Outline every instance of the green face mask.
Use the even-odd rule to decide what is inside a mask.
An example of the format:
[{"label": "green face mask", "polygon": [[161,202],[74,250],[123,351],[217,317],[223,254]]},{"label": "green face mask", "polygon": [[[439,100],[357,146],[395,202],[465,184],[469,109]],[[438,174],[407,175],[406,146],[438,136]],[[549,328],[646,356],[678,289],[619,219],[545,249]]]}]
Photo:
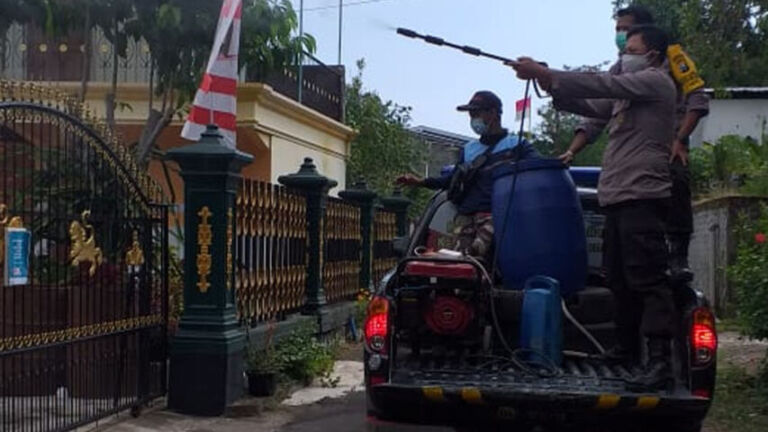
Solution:
[{"label": "green face mask", "polygon": [[625,31],[620,31],[616,33],[615,41],[618,48],[620,52],[623,52],[626,46],[627,42],[627,32]]}]

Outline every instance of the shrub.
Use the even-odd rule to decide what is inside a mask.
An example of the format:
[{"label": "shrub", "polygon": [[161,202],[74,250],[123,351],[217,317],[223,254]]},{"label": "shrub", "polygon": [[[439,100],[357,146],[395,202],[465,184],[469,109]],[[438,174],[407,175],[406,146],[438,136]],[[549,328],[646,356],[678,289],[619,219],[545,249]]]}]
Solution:
[{"label": "shrub", "polygon": [[281,366],[281,372],[288,377],[308,385],[314,378],[328,374],[332,370],[334,361],[332,348],[330,344],[319,341],[315,336],[315,326],[306,326],[296,330],[280,342],[276,348],[276,354]]},{"label": "shrub", "polygon": [[745,215],[741,217],[737,229],[738,243],[735,263],[728,268],[729,279],[736,292],[737,313],[739,320],[743,326],[743,332],[748,336],[759,339],[768,338],[768,243],[765,238],[768,231],[768,206],[763,205],[758,218],[749,218]]}]

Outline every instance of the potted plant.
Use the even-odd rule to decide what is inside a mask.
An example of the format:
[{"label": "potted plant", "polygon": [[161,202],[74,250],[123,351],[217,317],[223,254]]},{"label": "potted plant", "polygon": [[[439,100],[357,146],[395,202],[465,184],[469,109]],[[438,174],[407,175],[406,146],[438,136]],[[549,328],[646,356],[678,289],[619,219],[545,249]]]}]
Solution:
[{"label": "potted plant", "polygon": [[272,345],[272,339],[274,328],[274,324],[269,322],[264,347],[258,347],[254,345],[250,345],[246,353],[245,366],[248,383],[249,394],[253,396],[262,397],[267,397],[275,394],[277,386],[277,376],[281,369],[281,364],[279,356],[275,351]]},{"label": "potted plant", "polygon": [[261,350],[254,348],[249,349],[246,361],[246,373],[248,380],[248,388],[250,396],[265,397],[274,395],[277,387],[277,376],[280,370],[280,365],[278,357],[275,352],[271,347]]}]

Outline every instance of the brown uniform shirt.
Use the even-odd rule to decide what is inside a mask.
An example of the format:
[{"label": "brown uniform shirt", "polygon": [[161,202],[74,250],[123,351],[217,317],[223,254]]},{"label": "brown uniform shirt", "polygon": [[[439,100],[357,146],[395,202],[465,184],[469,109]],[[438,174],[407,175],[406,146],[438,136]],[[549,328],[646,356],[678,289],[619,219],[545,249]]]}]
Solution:
[{"label": "brown uniform shirt", "polygon": [[676,101],[676,87],[666,68],[649,68],[639,72],[617,75],[606,73],[553,72],[551,91],[556,108],[587,117],[606,121],[609,125],[609,141],[604,154],[601,174],[598,186],[598,198],[601,205],[606,206],[633,200],[668,198],[671,194],[671,183],[669,161],[674,134]]},{"label": "brown uniform shirt", "polygon": [[[677,96],[675,118],[675,131],[678,131],[686,114],[693,111],[698,111],[704,116],[708,115],[709,111],[709,96],[705,93],[703,88],[691,92],[686,96],[680,87],[676,85]],[[599,137],[609,122],[603,119],[583,118],[575,130],[575,132],[583,131],[586,135],[588,144],[594,143]],[[621,62],[616,62],[611,67],[608,72],[612,74],[617,75],[621,73]],[[665,66],[669,63],[665,63]]]}]

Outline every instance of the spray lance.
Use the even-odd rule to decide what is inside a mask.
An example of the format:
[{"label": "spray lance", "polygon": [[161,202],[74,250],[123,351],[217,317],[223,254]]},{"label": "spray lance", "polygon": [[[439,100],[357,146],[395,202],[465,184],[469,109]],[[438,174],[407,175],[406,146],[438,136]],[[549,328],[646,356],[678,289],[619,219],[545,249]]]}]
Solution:
[{"label": "spray lance", "polygon": [[[412,30],[404,28],[397,28],[396,30],[397,34],[414,39],[421,39],[428,43],[438,46],[442,46],[452,48],[460,51],[466,54],[478,57],[483,57],[502,62],[506,65],[511,65],[516,63],[516,60],[486,52],[478,48],[466,45],[460,45],[444,40],[446,39],[431,35],[422,35]],[[535,81],[533,84],[535,92],[539,98],[543,98]],[[549,67],[545,62],[539,62],[542,66]]]}]

